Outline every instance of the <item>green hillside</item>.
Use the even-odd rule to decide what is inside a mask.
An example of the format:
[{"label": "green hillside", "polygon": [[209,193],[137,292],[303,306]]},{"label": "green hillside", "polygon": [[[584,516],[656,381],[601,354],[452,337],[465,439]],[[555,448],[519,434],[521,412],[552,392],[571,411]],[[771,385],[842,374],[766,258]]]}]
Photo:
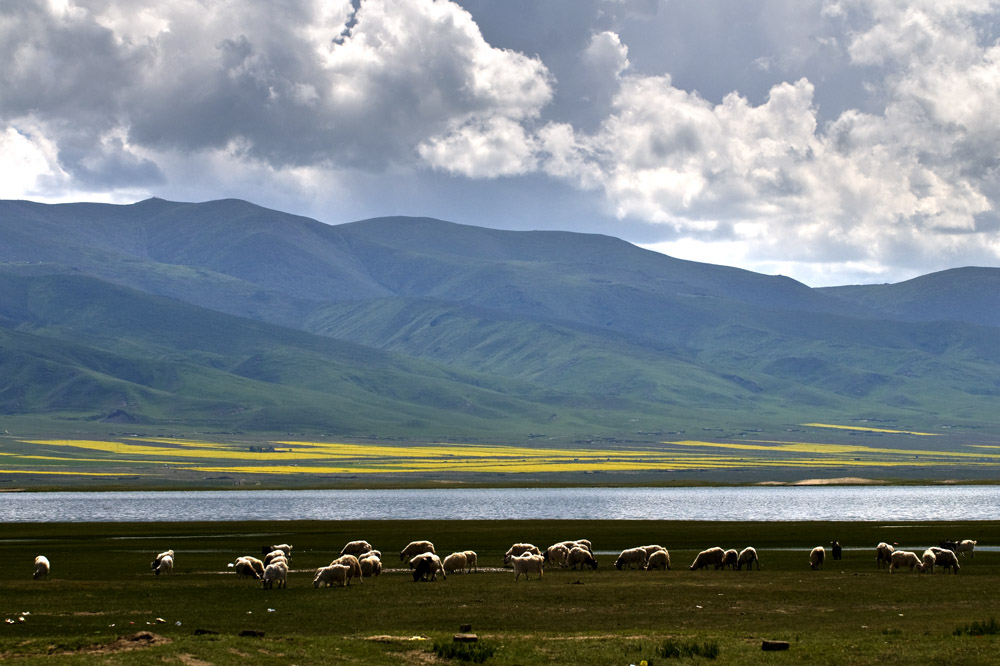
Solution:
[{"label": "green hillside", "polygon": [[515,232],[486,229],[423,218],[383,218],[334,226],[233,200],[193,204],[153,199],[128,206],[0,202],[0,420],[0,429],[94,427],[114,421],[160,428],[266,432],[314,432],[338,436],[518,442],[540,437],[554,442],[634,440],[655,442],[666,433],[783,431],[809,421],[847,423],[865,419],[918,427],[993,432],[1000,385],[1000,341],[995,324],[1000,269],[962,269],[893,285],[813,290],[791,279],[675,259],[605,236],[556,232]]}]

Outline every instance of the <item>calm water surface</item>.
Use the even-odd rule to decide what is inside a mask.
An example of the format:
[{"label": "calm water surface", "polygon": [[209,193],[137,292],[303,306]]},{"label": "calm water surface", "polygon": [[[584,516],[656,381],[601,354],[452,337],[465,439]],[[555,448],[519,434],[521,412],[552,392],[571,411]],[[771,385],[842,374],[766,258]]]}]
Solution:
[{"label": "calm water surface", "polygon": [[852,486],[665,488],[453,489],[246,491],[92,492],[0,493],[0,522],[48,522],[239,521],[252,516],[301,520],[464,519],[650,519],[659,520],[750,521],[835,521],[1000,520],[1000,486],[952,485],[948,486]]}]

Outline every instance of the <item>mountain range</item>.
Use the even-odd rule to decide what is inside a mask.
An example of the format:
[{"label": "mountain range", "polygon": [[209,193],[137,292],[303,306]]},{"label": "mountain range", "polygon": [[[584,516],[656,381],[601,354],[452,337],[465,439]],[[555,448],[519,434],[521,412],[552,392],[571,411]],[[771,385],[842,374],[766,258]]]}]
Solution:
[{"label": "mountain range", "polygon": [[653,441],[670,433],[778,431],[806,422],[877,423],[913,428],[993,428],[1000,385],[1000,268],[961,267],[896,284],[811,288],[789,278],[673,258],[609,236],[551,231],[499,231],[426,218],[386,217],[333,226],[237,200],[185,203],[151,199],[129,205],[0,201],[0,429],[60,432],[116,427],[205,431],[306,432],[348,437],[521,442],[542,437],[551,442],[610,440]]}]

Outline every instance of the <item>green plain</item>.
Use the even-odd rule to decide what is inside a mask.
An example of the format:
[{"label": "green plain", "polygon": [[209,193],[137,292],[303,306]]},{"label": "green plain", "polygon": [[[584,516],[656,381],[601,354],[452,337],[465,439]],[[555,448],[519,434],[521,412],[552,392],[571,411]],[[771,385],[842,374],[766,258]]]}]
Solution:
[{"label": "green plain", "polygon": [[[1000,543],[1000,521],[910,523],[595,521],[273,521],[198,523],[5,524],[0,547],[0,658],[11,663],[204,664],[288,663],[303,664],[462,664],[434,655],[433,641],[450,641],[463,623],[497,650],[486,664],[530,664],[798,663],[847,664],[934,663],[990,664],[997,662],[998,636],[955,635],[955,630],[997,615],[1000,608],[1000,554],[988,550],[963,559],[960,574],[888,573],[875,567],[874,546],[881,540],[919,551],[945,538],[972,538],[982,545]],[[547,569],[542,579],[519,580],[501,567],[503,554],[513,542],[528,541],[543,548],[556,541],[591,538],[601,566],[596,572]],[[382,551],[387,573],[350,588],[313,589],[313,570],[330,562],[348,540],[365,539]],[[398,550],[412,539],[432,539],[439,553],[476,549],[481,572],[416,584],[398,561]],[[239,555],[260,553],[260,546],[284,542],[295,545],[288,589],[264,591],[256,581],[237,580],[226,566]],[[752,544],[760,553],[761,571],[688,571],[696,551],[715,545],[739,549]],[[665,572],[616,571],[613,552],[654,542],[670,549],[673,569]],[[665,659],[657,650],[667,640],[718,643],[718,658]],[[843,561],[827,560],[823,571],[809,570],[808,551],[837,538],[846,548]],[[148,568],[154,554],[169,547],[176,551],[175,574],[156,578]],[[49,580],[31,580],[32,559],[43,553],[53,562]],[[788,652],[763,653],[764,639],[789,641]],[[126,639],[147,630],[159,637],[152,645]],[[262,637],[239,636],[242,631],[264,632]]]}]

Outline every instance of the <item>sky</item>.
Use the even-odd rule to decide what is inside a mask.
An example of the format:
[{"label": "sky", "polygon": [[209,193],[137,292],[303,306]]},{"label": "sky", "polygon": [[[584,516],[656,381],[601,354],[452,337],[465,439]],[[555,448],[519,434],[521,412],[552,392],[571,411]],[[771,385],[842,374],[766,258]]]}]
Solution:
[{"label": "sky", "polygon": [[429,216],[465,224],[507,229],[552,229],[611,235],[672,256],[793,277],[811,286],[895,282],[961,265],[1000,266],[1000,0],[243,0],[4,0],[0,5],[0,199],[129,203],[153,196],[182,202],[234,198],[336,224],[385,215]]}]

